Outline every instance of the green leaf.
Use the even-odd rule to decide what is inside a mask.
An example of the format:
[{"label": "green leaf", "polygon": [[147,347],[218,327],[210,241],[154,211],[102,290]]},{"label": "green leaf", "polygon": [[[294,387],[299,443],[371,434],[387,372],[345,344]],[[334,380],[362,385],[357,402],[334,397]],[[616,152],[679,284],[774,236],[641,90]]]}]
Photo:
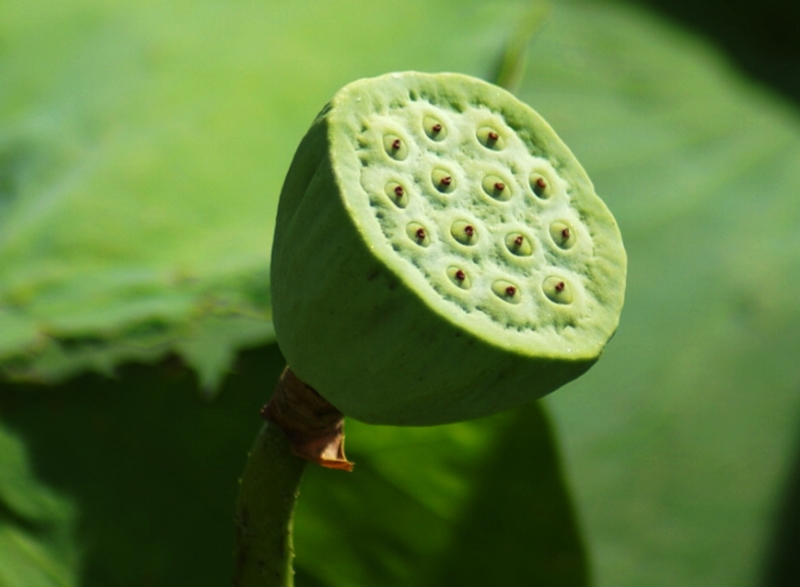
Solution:
[{"label": "green leaf", "polygon": [[[389,428],[347,422],[348,456],[357,463],[353,474],[310,467],[303,482],[295,525],[298,586],[448,585],[450,575],[466,586],[485,585],[496,579],[522,585],[532,578],[545,587],[585,587],[587,572],[583,547],[558,463],[556,447],[540,405],[534,403],[523,410],[473,422],[435,428]],[[82,587],[112,587],[126,585],[225,585],[233,574],[234,503],[247,452],[260,425],[259,410],[285,363],[274,345],[243,355],[221,394],[211,403],[196,394],[196,379],[174,362],[148,367],[124,367],[118,381],[87,375],[60,386],[60,392],[16,384],[0,385],[0,421],[11,420],[29,441],[33,463],[50,485],[72,495],[81,513]]]},{"label": "green leaf", "polygon": [[629,255],[629,286],[621,327],[600,363],[586,377],[546,400],[554,412],[596,568],[599,586],[752,585],[759,583],[773,533],[773,519],[794,452],[800,402],[797,357],[800,342],[800,120],[795,110],[747,82],[710,47],[635,10],[604,3],[564,3],[533,48],[521,94],[551,122],[590,172],[598,191],[618,218]]},{"label": "green leaf", "polygon": [[[500,3],[298,4],[294,12],[271,16],[261,4],[228,5],[69,3],[16,2],[5,4],[0,59],[0,92],[0,349],[7,372],[40,376],[109,367],[124,359],[151,359],[178,344],[201,365],[219,340],[211,365],[223,365],[231,348],[269,339],[266,263],[273,201],[293,148],[314,113],[336,88],[356,77],[405,68],[486,71],[513,6],[492,13]],[[562,2],[533,47],[521,95],[548,119],[580,158],[620,222],[630,256],[629,292],[621,329],[602,360],[586,377],[547,400],[554,413],[600,586],[756,585],[770,543],[772,519],[793,451],[800,398],[796,357],[800,342],[800,124],[796,111],[754,87],[698,40],[619,4]],[[231,546],[233,487],[223,487],[244,465],[226,460],[249,445],[258,426],[243,423],[261,400],[230,389],[216,404],[202,407],[192,395],[195,382],[156,370],[124,393],[110,395],[107,382],[82,380],[61,390],[73,396],[6,392],[28,407],[15,415],[49,484],[78,493],[90,545],[85,583],[106,586],[166,577],[168,585],[227,581],[218,557]],[[394,446],[419,442],[418,465],[379,455],[392,439],[381,430],[350,425],[348,443],[358,468],[345,482],[308,477],[298,521],[299,570],[309,585],[328,585],[329,578],[408,580],[423,552],[422,578],[432,583],[463,546],[471,514],[493,499],[484,476],[525,426],[511,414],[452,428],[398,431]],[[205,315],[213,318],[206,342],[192,340]],[[326,502],[312,494],[322,482],[337,490]],[[470,550],[471,576],[482,579],[479,554]],[[498,519],[524,510],[501,501]],[[457,36],[442,26],[458,14]],[[227,319],[254,322],[241,330]],[[220,366],[202,375],[212,383]],[[53,447],[69,447],[67,461]]]},{"label": "green leaf", "polygon": [[9,587],[19,585],[34,587],[70,587],[78,584],[78,548],[74,540],[74,509],[73,504],[41,483],[32,473],[25,447],[17,436],[0,425],[0,585]]},{"label": "green leaf", "polygon": [[[0,371],[11,377],[59,380],[87,369],[108,373],[123,360],[151,361],[176,348],[204,373],[204,384],[214,387],[236,349],[273,340],[270,318],[268,267],[277,196],[295,148],[316,113],[339,87],[359,77],[403,69],[454,70],[484,74],[496,58],[528,2],[385,1],[300,2],[287,9],[271,3],[248,1],[230,5],[211,0],[125,2],[121,0],[71,0],[54,7],[48,0],[7,0],[0,27],[0,223]],[[242,324],[243,337],[237,328],[205,328],[205,319],[218,323],[230,318]],[[217,345],[214,357],[202,352]],[[183,342],[205,337],[206,343]]]},{"label": "green leaf", "polygon": [[556,587],[577,587],[589,584],[581,539],[558,463],[558,456],[547,418],[539,404],[531,404],[515,412],[471,422],[431,428],[376,427],[348,421],[348,457],[357,463],[352,476],[312,467],[306,474],[296,517],[298,584],[341,585],[517,585],[532,584]]},{"label": "green leaf", "polygon": [[[15,3],[1,30],[10,50],[0,56],[0,74],[15,81],[0,93],[6,185],[0,231],[0,353],[9,376],[59,380],[87,369],[110,373],[123,361],[151,362],[173,349],[197,368],[201,385],[212,388],[229,367],[236,348],[270,340],[267,262],[277,192],[295,146],[316,112],[337,88],[354,78],[395,69],[456,70],[482,74],[496,61],[527,2],[302,3],[285,13],[258,3],[224,7],[211,2],[139,4],[86,1],[44,11],[38,4]],[[212,406],[196,397],[197,382],[174,364],[116,369],[117,382],[87,375],[60,385],[60,394],[9,384],[0,389],[0,413],[22,429],[49,484],[74,496],[81,511],[81,541],[85,554],[81,585],[224,584],[230,579],[235,481],[258,426],[257,410],[283,364],[274,346],[249,358]],[[507,566],[507,579],[540,577],[543,585],[584,585],[587,576],[583,551],[545,417],[536,405],[518,413],[449,428],[381,431],[352,424],[351,454],[361,462],[358,475],[320,481],[309,475],[297,525],[300,575],[329,586],[350,577],[354,584],[407,584],[421,565],[431,585],[441,579],[443,562],[471,552],[471,564],[460,563],[462,573],[484,583],[495,562],[527,554],[531,535],[544,553],[524,568]],[[316,533],[322,513],[344,523],[347,540],[340,552]],[[516,550],[508,548],[504,519],[520,521]],[[495,503],[499,510],[483,511],[485,502]],[[474,541],[464,531],[480,528]]]}]

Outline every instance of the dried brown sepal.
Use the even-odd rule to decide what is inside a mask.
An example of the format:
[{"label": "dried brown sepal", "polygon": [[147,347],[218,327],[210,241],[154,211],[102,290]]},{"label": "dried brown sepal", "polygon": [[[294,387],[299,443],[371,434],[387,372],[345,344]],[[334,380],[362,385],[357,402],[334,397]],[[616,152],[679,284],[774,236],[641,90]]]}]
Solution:
[{"label": "dried brown sepal", "polygon": [[346,459],[344,452],[344,416],[313,389],[301,380],[287,367],[283,373],[268,404],[262,408],[261,415],[264,419],[280,427],[288,438],[293,454],[327,468],[352,471],[354,464]]}]

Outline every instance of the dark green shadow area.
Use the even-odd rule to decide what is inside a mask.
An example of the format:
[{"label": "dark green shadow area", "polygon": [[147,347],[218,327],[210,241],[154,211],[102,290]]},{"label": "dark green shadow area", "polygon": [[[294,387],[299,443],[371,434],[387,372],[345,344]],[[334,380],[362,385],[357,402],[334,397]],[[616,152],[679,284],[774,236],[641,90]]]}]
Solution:
[{"label": "dark green shadow area", "polygon": [[[258,415],[285,363],[275,345],[243,353],[216,400],[202,400],[194,374],[174,359],[154,366],[131,365],[120,368],[116,380],[88,374],[58,387],[0,384],[0,423],[25,440],[31,467],[39,480],[75,505],[79,521],[77,541],[82,557],[81,587],[230,585],[233,566],[234,508],[238,479],[261,422]],[[533,404],[504,414],[445,427],[403,429],[349,424],[352,440],[347,455],[358,464],[353,475],[309,466],[303,481],[296,522],[297,585],[305,587],[362,586],[536,585],[540,587],[585,587],[588,583],[585,550],[558,462],[558,449],[542,405]],[[448,507],[436,509],[443,499],[450,499]]]},{"label": "dark green shadow area", "polygon": [[800,544],[800,441],[795,449],[794,462],[784,490],[783,499],[777,512],[773,540],[769,551],[764,580],[762,584],[765,587],[795,587],[800,585],[800,558],[798,558],[798,544]]},{"label": "dark green shadow area", "polygon": [[168,362],[154,367],[128,366],[120,369],[117,381],[87,374],[57,388],[0,384],[0,412],[3,422],[25,439],[37,477],[76,502],[80,512],[80,541],[84,556],[83,586],[92,587],[171,585],[229,585],[231,578],[233,539],[233,516],[237,482],[260,421],[258,413],[285,363],[275,345],[242,354],[218,399],[208,402],[197,393],[195,376],[178,363]]},{"label": "dark green shadow area", "polygon": [[795,0],[765,0],[755,3],[751,0],[710,0],[703,2],[688,0],[631,0],[631,1],[659,11],[663,14],[678,20],[715,40],[753,78],[768,84],[796,102],[800,102],[800,6]]},{"label": "dark green shadow area", "polygon": [[585,549],[561,469],[558,450],[549,419],[541,403],[533,403],[514,410],[512,421],[502,430],[491,453],[494,458],[484,464],[472,498],[461,517],[448,550],[443,557],[438,578],[430,587],[446,587],[452,585],[534,585],[538,587],[584,587],[591,582]]}]

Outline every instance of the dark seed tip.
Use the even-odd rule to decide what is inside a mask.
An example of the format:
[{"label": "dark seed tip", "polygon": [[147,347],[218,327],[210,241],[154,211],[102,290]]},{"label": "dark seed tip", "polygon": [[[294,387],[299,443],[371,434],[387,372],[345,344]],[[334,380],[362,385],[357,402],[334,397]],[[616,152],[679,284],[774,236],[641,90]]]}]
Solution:
[{"label": "dark seed tip", "polygon": [[565,286],[564,282],[562,280],[555,285],[555,289],[557,292],[561,292],[564,290]]},{"label": "dark seed tip", "polygon": [[507,296],[512,297],[516,294],[516,288],[513,286],[510,286],[506,287],[505,292]]}]

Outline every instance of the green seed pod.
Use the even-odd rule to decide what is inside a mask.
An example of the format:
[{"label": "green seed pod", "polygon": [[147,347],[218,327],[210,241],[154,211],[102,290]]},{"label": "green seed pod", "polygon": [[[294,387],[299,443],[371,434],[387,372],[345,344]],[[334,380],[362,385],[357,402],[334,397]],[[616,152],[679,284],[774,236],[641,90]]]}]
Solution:
[{"label": "green seed pod", "polygon": [[432,425],[480,417],[537,399],[584,373],[598,358],[617,327],[624,297],[626,257],[617,225],[575,157],[538,114],[504,90],[466,75],[406,72],[357,81],[340,90],[318,116],[297,151],[281,193],[272,256],[272,299],[278,343],[292,371],[347,416],[375,424]]}]

